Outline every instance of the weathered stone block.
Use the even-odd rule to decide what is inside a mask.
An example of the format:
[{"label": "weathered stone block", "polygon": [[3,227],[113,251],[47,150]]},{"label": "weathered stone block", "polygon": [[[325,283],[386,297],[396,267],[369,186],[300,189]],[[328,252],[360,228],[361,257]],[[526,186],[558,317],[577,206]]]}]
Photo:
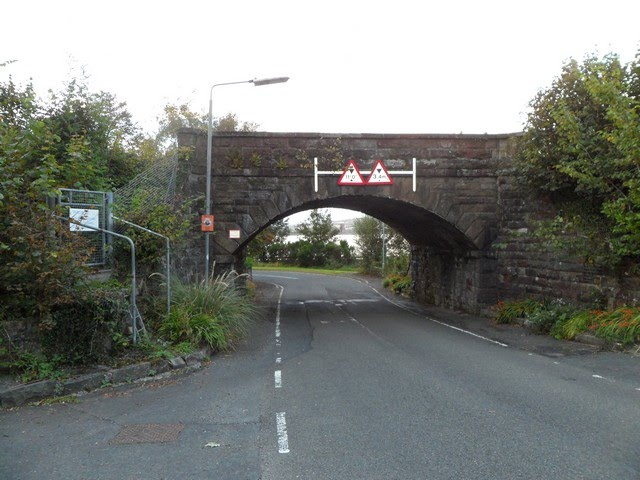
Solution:
[{"label": "weathered stone block", "polygon": [[112,370],[112,383],[118,383],[129,382],[139,378],[147,377],[152,369],[150,362],[144,362],[142,363],[125,366],[114,370]]},{"label": "weathered stone block", "polygon": [[47,380],[16,386],[0,391],[0,404],[4,407],[11,407],[23,405],[29,402],[39,400],[48,397],[53,396],[56,390],[56,382],[51,380]]}]

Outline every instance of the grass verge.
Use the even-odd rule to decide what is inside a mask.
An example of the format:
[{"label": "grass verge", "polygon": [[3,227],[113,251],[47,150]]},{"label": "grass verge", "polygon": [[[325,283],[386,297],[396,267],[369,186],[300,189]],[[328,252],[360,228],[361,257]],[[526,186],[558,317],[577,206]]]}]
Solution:
[{"label": "grass verge", "polygon": [[358,267],[352,266],[347,266],[336,269],[313,267],[302,267],[273,264],[254,264],[252,268],[255,270],[287,271],[291,272],[314,273],[334,275],[339,274],[352,274],[359,273]]}]

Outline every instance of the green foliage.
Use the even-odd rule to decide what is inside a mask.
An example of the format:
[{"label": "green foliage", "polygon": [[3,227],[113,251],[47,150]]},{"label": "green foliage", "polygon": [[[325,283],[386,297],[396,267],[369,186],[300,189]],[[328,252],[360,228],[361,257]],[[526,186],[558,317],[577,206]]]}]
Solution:
[{"label": "green foliage", "polygon": [[263,230],[248,244],[247,251],[247,255],[256,259],[261,262],[277,262],[284,261],[285,257],[284,253],[286,250],[286,237],[290,234],[290,229],[287,218],[274,222]]},{"label": "green foliage", "polygon": [[[158,119],[159,127],[155,137],[155,143],[159,148],[165,154],[176,146],[176,142],[177,132],[183,128],[190,128],[202,130],[208,130],[208,114],[193,111],[191,106],[187,103],[177,104],[169,103],[164,107],[162,115]],[[213,119],[212,124],[213,131],[226,132],[240,131],[245,132],[252,132],[257,130],[258,125],[252,122],[243,122],[239,121],[236,115],[228,112],[225,116]]]},{"label": "green foliage", "polygon": [[232,149],[227,156],[228,160],[228,164],[230,168],[235,169],[240,169],[244,167],[244,162],[241,151],[238,149]]},{"label": "green foliage", "polygon": [[389,272],[405,275],[408,269],[410,255],[408,242],[400,234],[373,217],[365,216],[355,220],[354,225],[355,234],[360,256],[360,267],[362,272],[366,274],[380,273],[382,264],[383,234],[387,235],[385,262],[385,273]]},{"label": "green foliage", "polygon": [[16,360],[9,365],[10,372],[19,377],[20,381],[24,383],[41,380],[50,379],[62,379],[65,375],[61,369],[62,359],[58,354],[48,358],[41,354],[35,354],[28,352],[20,352]]},{"label": "green foliage", "polygon": [[512,323],[519,318],[525,318],[527,315],[543,308],[543,303],[535,300],[526,299],[524,300],[506,302],[501,300],[494,308],[495,314],[494,320],[499,324],[505,324]]},{"label": "green foliage", "polygon": [[128,337],[123,335],[128,324],[128,289],[118,285],[106,284],[100,287],[77,286],[68,292],[69,298],[65,303],[56,305],[47,320],[40,323],[41,335],[41,343],[45,352],[51,355],[58,354],[66,364],[88,364],[103,359],[120,348],[120,352],[129,345]]},{"label": "green foliage", "polygon": [[251,154],[250,158],[250,162],[253,167],[260,167],[262,164],[262,158],[260,154],[256,152],[255,152]]},{"label": "green foliage", "polygon": [[537,333],[554,335],[561,329],[563,324],[573,317],[576,311],[575,307],[569,305],[561,301],[544,302],[541,307],[525,314],[530,323],[531,328]]},{"label": "green foliage", "polygon": [[276,168],[282,170],[286,169],[288,165],[287,164],[286,158],[283,156],[278,156],[276,159]]},{"label": "green foliage", "polygon": [[557,325],[550,333],[557,339],[564,339],[573,340],[578,335],[587,331],[590,325],[594,322],[595,318],[594,311],[584,310],[575,313],[563,323]]},{"label": "green foliage", "polygon": [[[185,238],[191,226],[190,202],[182,202],[179,207],[164,203],[156,203],[150,207],[146,204],[142,206],[133,203],[122,216],[128,221],[146,228],[169,238],[172,249],[176,249]],[[153,270],[164,260],[166,251],[166,243],[163,239],[133,227],[127,227],[122,233],[132,239],[136,247],[136,260],[148,270]],[[130,249],[128,242],[117,242],[115,254],[119,262],[128,272]]]},{"label": "green foliage", "polygon": [[124,106],[110,94],[89,92],[84,82],[72,79],[61,93],[52,93],[48,103],[35,98],[32,86],[19,87],[10,79],[0,85],[0,265],[0,302],[7,306],[4,315],[18,318],[33,317],[44,323],[52,322],[52,315],[63,305],[73,304],[75,300],[71,293],[84,274],[83,263],[89,252],[81,236],[70,232],[68,227],[54,216],[61,213],[47,208],[47,199],[55,196],[61,187],[96,189],[107,188],[124,182],[139,165],[136,155],[139,134]]},{"label": "green foliage", "polygon": [[634,61],[623,66],[616,55],[610,54],[601,59],[594,56],[587,57],[581,64],[572,59],[564,66],[561,74],[548,89],[542,91],[530,102],[531,109],[517,155],[519,177],[526,183],[552,198],[562,212],[552,223],[545,225],[548,231],[542,233],[582,256],[586,261],[607,265],[616,265],[628,258],[637,258],[640,252],[640,172],[637,167],[637,160],[640,156],[640,51]]},{"label": "green foliage", "polygon": [[214,118],[213,123],[213,130],[220,132],[254,132],[258,129],[258,124],[251,122],[240,121],[235,113],[228,113],[222,117]]},{"label": "green foliage", "polygon": [[612,311],[604,312],[595,312],[594,318],[588,328],[597,336],[613,342],[618,342],[626,345],[640,342],[640,308],[621,307]]},{"label": "green foliage", "polygon": [[640,308],[623,306],[610,311],[594,310],[584,310],[576,313],[564,322],[553,332],[557,338],[566,339],[572,339],[579,334],[587,332],[612,342],[618,342],[627,345],[640,342]]},{"label": "green foliage", "polygon": [[311,243],[305,240],[300,240],[286,245],[283,254],[285,263],[302,267],[320,267],[339,268],[343,266],[351,264],[353,260],[353,250],[345,240],[341,241],[337,244],[332,242],[330,243]]},{"label": "green foliage", "polygon": [[413,292],[411,286],[412,285],[411,278],[407,275],[393,274],[386,277],[383,281],[383,286],[389,289],[397,294],[406,295],[411,295]]},{"label": "green foliage", "polygon": [[[50,131],[57,135],[57,141],[52,145],[55,158],[61,163],[60,174],[63,178],[58,186],[96,190],[108,190],[126,183],[141,166],[136,147],[143,137],[123,102],[118,102],[114,95],[106,92],[91,93],[84,79],[70,79],[63,92],[53,92],[47,104],[43,106],[42,120]],[[78,171],[72,167],[79,165],[82,169]]]},{"label": "green foliage", "polygon": [[235,347],[240,339],[245,335],[250,324],[257,311],[255,306],[242,290],[237,282],[244,280],[235,273],[231,273],[196,285],[187,285],[176,281],[173,287],[172,308],[171,314],[162,322],[159,328],[159,334],[173,343],[187,342],[193,345],[208,345],[215,350],[226,350]]},{"label": "green foliage", "polygon": [[329,213],[325,213],[313,210],[308,221],[299,226],[298,231],[303,238],[296,242],[287,243],[286,238],[290,231],[285,219],[274,223],[255,237],[248,247],[248,255],[261,262],[282,263],[304,267],[321,267],[326,266],[334,268],[350,264],[353,260],[353,250],[345,240],[335,243],[335,237],[339,231],[333,224]]},{"label": "green foliage", "polygon": [[159,127],[156,136],[156,143],[160,145],[165,149],[176,145],[176,136],[179,129],[184,128],[193,128],[203,130],[207,130],[208,119],[206,114],[198,113],[194,112],[189,104],[170,104],[165,105],[162,114],[158,120]]},{"label": "green foliage", "polygon": [[573,340],[577,335],[587,332],[611,342],[617,342],[627,345],[640,342],[640,307],[631,307],[623,306],[610,311],[578,309],[561,301],[543,302],[528,299],[519,301],[507,302],[499,302],[496,308],[496,323],[511,323],[517,318],[524,318],[528,320],[532,328],[539,333],[551,335],[558,339],[564,339]]},{"label": "green foliage", "polygon": [[322,211],[316,209],[311,211],[308,220],[299,225],[297,230],[303,240],[310,244],[315,244],[320,245],[333,243],[337,234],[339,233],[339,229],[333,226],[330,212],[323,213]]}]

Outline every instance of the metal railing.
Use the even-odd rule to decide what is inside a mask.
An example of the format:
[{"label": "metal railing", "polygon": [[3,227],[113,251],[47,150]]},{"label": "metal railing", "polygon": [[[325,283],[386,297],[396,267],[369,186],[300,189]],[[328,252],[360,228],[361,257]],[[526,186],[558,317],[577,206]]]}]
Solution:
[{"label": "metal railing", "polygon": [[143,321],[137,306],[136,299],[136,277],[135,254],[135,245],[132,239],[124,235],[108,230],[83,223],[72,218],[67,218],[55,215],[57,218],[79,226],[127,240],[129,242],[131,249],[131,282],[130,305],[129,313],[132,324],[132,340],[135,345],[137,343],[139,330],[138,327],[138,322],[141,326],[140,331],[146,333]]},{"label": "metal railing", "polygon": [[167,316],[170,312],[171,306],[171,292],[170,261],[170,239],[167,237],[159,233],[146,228],[131,222],[124,220],[114,215],[111,217],[117,221],[138,229],[158,237],[165,239],[166,245],[166,271],[167,305]]}]

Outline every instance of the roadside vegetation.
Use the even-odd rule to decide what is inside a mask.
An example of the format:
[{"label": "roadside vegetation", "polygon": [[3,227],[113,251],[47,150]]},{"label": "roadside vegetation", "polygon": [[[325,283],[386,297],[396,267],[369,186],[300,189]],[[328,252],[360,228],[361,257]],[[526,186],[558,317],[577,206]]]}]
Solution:
[{"label": "roadside vegetation", "polygon": [[638,269],[640,254],[640,171],[637,166],[640,153],[640,50],[634,60],[624,65],[616,54],[609,54],[600,58],[595,55],[588,56],[581,62],[569,60],[549,87],[540,91],[531,102],[523,136],[519,144],[517,156],[517,174],[521,181],[553,202],[559,213],[553,218],[540,224],[537,233],[538,237],[555,246],[566,249],[581,257],[587,263],[633,273]]},{"label": "roadside vegetation", "polygon": [[194,349],[205,344],[215,351],[223,351],[235,348],[240,340],[246,335],[248,328],[257,313],[257,308],[240,286],[239,277],[234,271],[209,281],[198,284],[188,284],[178,281],[174,282],[173,295],[173,303],[171,313],[159,321],[157,331],[160,337],[175,345]]},{"label": "roadside vegetation", "polygon": [[[137,251],[139,304],[148,332],[137,346],[131,345],[129,292],[131,288],[128,268],[118,268],[129,261],[129,252],[116,241],[112,279],[106,282],[92,281],[85,263],[92,249],[82,236],[70,231],[68,223],[60,219],[69,215],[53,202],[61,188],[109,191],[127,184],[141,172],[153,167],[161,158],[175,153],[173,138],[176,129],[185,126],[206,126],[206,115],[195,114],[186,106],[167,105],[154,135],[145,134],[132,120],[126,106],[109,93],[91,91],[85,78],[73,78],[59,91],[51,91],[46,98],[37,97],[32,84],[16,85],[10,77],[0,84],[0,372],[9,372],[25,382],[48,378],[58,379],[95,363],[112,364],[138,359],[173,356],[207,345],[216,350],[232,349],[246,330],[248,319],[255,311],[251,300],[231,275],[192,286],[183,285],[175,278],[172,314],[167,317],[164,290],[153,283],[164,257],[156,239],[143,238],[138,231],[126,233],[135,238]],[[179,209],[156,204],[151,215],[140,210],[149,192],[142,189],[137,191],[127,212],[136,223],[171,237],[172,247],[177,249],[194,222],[189,219],[194,199],[183,199]],[[233,114],[214,121],[217,129],[252,129],[253,125],[239,123]],[[12,62],[0,64],[1,71]]]},{"label": "roadside vegetation", "polygon": [[336,237],[339,231],[333,224],[330,213],[325,213],[319,210],[313,210],[310,214],[309,219],[297,227],[297,232],[301,238],[295,242],[287,242],[285,238],[293,232],[285,219],[274,223],[262,231],[249,245],[247,249],[249,266],[269,264],[311,268],[324,268],[335,270],[351,266],[354,261],[354,251],[346,241],[336,241]]},{"label": "roadside vegetation", "polygon": [[557,339],[574,340],[578,335],[587,333],[612,343],[619,343],[626,346],[640,343],[640,307],[621,307],[611,310],[587,309],[557,301],[548,301],[522,300],[521,301],[499,302],[495,308],[495,322],[502,324],[513,324],[527,321],[529,326],[538,333],[551,335]]},{"label": "roadside vegetation", "polygon": [[[570,59],[548,88],[543,89],[533,98],[517,153],[516,174],[520,181],[552,203],[558,213],[553,218],[538,222],[532,235],[543,243],[576,256],[586,264],[601,268],[613,275],[637,277],[640,265],[640,171],[637,166],[640,155],[640,50],[634,60],[624,65],[615,53],[602,56],[589,55],[581,62]],[[495,320],[499,323],[511,323],[524,318],[534,330],[562,339],[574,339],[578,334],[589,333],[605,340],[626,345],[640,343],[640,308],[636,305],[623,305],[609,310],[603,309],[606,299],[588,307],[567,304],[558,299],[551,300],[525,299],[497,303]]]}]

